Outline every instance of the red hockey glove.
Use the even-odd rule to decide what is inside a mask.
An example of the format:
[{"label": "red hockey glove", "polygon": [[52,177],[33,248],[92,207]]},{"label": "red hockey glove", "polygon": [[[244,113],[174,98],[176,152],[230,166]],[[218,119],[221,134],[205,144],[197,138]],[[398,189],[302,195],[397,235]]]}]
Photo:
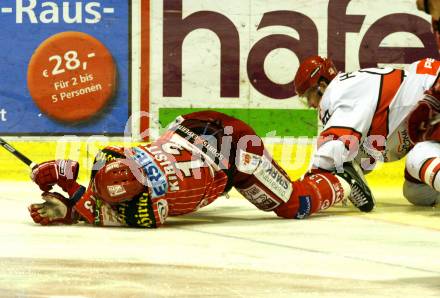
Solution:
[{"label": "red hockey glove", "polygon": [[75,212],[72,211],[72,207],[69,201],[59,193],[44,192],[42,195],[42,199],[46,202],[39,204],[34,204],[30,205],[28,209],[32,218],[34,222],[43,225],[66,224],[71,224],[75,222]]},{"label": "red hockey glove", "polygon": [[52,189],[53,185],[57,184],[72,197],[75,192],[77,191],[80,186],[76,181],[78,175],[79,167],[78,162],[70,160],[54,160],[39,164],[36,168],[34,168],[31,174],[31,179],[39,186],[42,191],[48,191]]},{"label": "red hockey glove", "polygon": [[415,143],[427,140],[440,140],[438,139],[440,132],[438,128],[438,121],[436,120],[440,115],[440,98],[439,93],[432,90],[430,90],[425,93],[425,95],[423,99],[410,114],[408,121],[408,130],[409,138],[414,145]]}]

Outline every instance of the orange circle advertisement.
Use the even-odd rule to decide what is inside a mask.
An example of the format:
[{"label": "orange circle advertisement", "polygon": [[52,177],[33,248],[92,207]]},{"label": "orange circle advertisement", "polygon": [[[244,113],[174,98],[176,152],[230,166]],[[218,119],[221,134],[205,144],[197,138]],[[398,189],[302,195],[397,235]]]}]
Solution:
[{"label": "orange circle advertisement", "polygon": [[114,95],[116,88],[116,67],[110,51],[98,40],[90,35],[80,32],[63,32],[52,36],[41,43],[34,53],[29,63],[27,75],[27,83],[30,94],[35,103],[44,114],[59,121],[68,122],[76,122],[86,120],[94,116],[100,112]]}]

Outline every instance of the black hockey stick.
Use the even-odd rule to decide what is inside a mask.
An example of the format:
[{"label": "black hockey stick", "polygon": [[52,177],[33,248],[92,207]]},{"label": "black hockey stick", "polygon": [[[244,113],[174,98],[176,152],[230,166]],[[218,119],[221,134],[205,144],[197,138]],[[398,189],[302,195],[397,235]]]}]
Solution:
[{"label": "black hockey stick", "polygon": [[7,143],[4,139],[0,137],[0,145],[4,148],[11,153],[20,160],[27,165],[32,169],[37,166],[37,164],[33,162],[28,158],[24,155],[15,149],[14,147]]}]

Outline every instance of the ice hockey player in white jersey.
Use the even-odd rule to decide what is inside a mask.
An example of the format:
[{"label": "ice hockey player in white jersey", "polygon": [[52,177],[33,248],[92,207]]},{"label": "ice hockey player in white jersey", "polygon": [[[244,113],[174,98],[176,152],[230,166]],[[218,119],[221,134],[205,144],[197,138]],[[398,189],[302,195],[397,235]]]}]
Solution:
[{"label": "ice hockey player in white jersey", "polygon": [[[440,146],[432,142],[433,138],[424,128],[429,123],[428,119],[440,109],[440,96],[436,97],[435,87],[440,67],[440,62],[430,58],[414,62],[405,70],[388,67],[362,69],[354,72],[338,73],[331,60],[318,56],[313,56],[306,59],[301,63],[294,80],[297,94],[306,99],[309,107],[317,108],[323,129],[319,136],[316,150],[312,159],[312,172],[327,171],[342,171],[345,163],[353,161],[365,173],[374,169],[378,161],[388,162],[400,159],[411,152],[407,158],[404,191],[405,197],[415,205],[432,205],[440,202],[437,190],[440,190],[440,180],[431,181],[440,167],[431,166],[422,174],[418,173],[424,169],[424,163],[434,157],[439,159],[431,162],[440,166]],[[426,134],[422,139],[416,136],[421,134]]]}]

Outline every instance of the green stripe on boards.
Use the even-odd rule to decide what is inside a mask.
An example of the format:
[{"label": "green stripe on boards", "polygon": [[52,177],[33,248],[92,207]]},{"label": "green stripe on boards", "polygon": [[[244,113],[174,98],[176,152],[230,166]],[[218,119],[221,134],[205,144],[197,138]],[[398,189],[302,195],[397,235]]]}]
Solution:
[{"label": "green stripe on boards", "polygon": [[[317,135],[318,123],[316,110],[306,109],[211,109],[216,111],[221,112],[244,121],[252,127],[260,137],[313,137]],[[159,119],[162,127],[165,127],[178,116],[207,109],[201,108],[159,108]]]}]

